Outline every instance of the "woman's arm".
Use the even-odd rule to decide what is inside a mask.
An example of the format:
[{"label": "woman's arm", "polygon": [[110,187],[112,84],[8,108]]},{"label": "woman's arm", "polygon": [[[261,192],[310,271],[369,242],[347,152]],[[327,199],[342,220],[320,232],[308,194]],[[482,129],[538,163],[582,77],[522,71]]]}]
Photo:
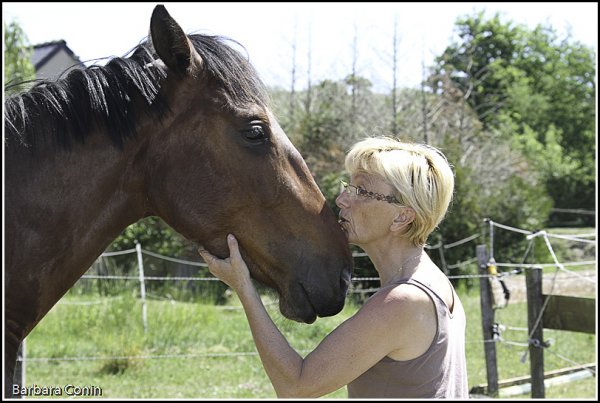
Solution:
[{"label": "woman's arm", "polygon": [[[211,272],[235,290],[239,297],[244,308],[255,343],[264,367],[279,397],[318,397],[334,391],[344,386],[371,367],[390,352],[414,343],[414,338],[419,336],[419,325],[411,326],[410,318],[415,314],[422,316],[430,305],[429,301],[407,310],[402,308],[411,297],[388,292],[375,295],[352,317],[340,325],[323,340],[316,349],[303,359],[289,344],[269,316],[251,279],[246,265],[241,257],[236,239],[231,234],[228,238],[230,257],[222,260],[215,257],[202,248],[198,251],[207,263]],[[424,311],[420,312],[418,307],[424,305]]]},{"label": "woman's arm", "polygon": [[199,253],[207,263],[211,272],[235,290],[239,297],[247,317],[256,346],[266,371],[279,397],[283,397],[288,394],[289,387],[296,384],[302,370],[303,359],[290,345],[270,318],[250,277],[248,269],[240,254],[237,241],[233,235],[228,235],[227,240],[230,251],[230,257],[222,260],[215,257],[203,249],[199,249]]}]

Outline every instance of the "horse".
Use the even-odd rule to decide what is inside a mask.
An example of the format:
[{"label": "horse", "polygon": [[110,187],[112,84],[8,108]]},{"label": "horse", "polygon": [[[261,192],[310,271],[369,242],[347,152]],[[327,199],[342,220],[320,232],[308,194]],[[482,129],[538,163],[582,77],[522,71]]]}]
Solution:
[{"label": "horse", "polygon": [[95,65],[73,70],[55,82],[45,81],[5,100],[5,384],[10,395],[18,345],[109,245],[129,225],[147,216],[158,216],[180,234],[224,259],[229,253],[225,237],[231,232],[236,235],[253,279],[278,292],[280,313],[289,319],[310,324],[318,317],[335,315],[343,308],[352,273],[352,257],[346,238],[304,160],[276,120],[269,106],[268,90],[247,58],[224,37],[185,33],[162,4],[153,9],[148,37],[124,57],[114,57],[104,66]]}]

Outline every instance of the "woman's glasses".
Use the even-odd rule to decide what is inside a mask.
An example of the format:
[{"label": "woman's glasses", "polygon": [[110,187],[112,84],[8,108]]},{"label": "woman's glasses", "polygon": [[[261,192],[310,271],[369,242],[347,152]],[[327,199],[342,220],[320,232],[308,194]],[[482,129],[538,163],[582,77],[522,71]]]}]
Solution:
[{"label": "woman's glasses", "polygon": [[359,196],[376,199],[376,200],[383,201],[394,204],[398,204],[400,203],[394,196],[388,195],[384,195],[368,191],[362,187],[351,184],[344,181],[340,181],[344,189],[347,194],[355,199]]}]

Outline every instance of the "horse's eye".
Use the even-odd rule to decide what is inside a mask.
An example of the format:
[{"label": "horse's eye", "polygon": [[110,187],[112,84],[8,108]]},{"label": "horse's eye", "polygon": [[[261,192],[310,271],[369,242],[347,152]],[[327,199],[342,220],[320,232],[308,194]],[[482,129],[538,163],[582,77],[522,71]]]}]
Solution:
[{"label": "horse's eye", "polygon": [[254,142],[262,140],[265,138],[265,134],[264,129],[262,126],[257,125],[253,125],[252,127],[247,130],[243,130],[243,134],[245,138],[246,139]]}]

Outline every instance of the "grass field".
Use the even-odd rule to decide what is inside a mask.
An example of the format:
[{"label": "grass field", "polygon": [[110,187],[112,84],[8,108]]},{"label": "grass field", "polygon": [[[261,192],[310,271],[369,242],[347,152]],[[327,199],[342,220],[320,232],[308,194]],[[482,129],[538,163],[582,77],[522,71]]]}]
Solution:
[{"label": "grass field", "polygon": [[[234,295],[226,308],[209,304],[166,301],[148,301],[148,330],[144,333],[141,317],[141,304],[133,289],[130,294],[111,298],[68,294],[31,333],[26,342],[26,386],[62,386],[69,384],[81,387],[96,386],[102,390],[102,398],[202,399],[217,398],[276,398],[275,394],[257,356],[244,314]],[[496,320],[507,328],[502,335],[506,341],[497,344],[499,378],[505,379],[529,374],[529,360],[521,361],[526,348],[520,345],[526,341],[527,314],[525,303],[516,303],[496,312]],[[545,356],[545,371],[597,361],[596,335],[545,330],[544,339],[554,339]],[[283,319],[269,295],[265,295],[264,299],[275,321],[294,347],[304,353],[315,347],[325,334],[355,312],[357,306],[349,302],[342,312],[334,317],[320,319],[312,325],[304,325]],[[468,319],[467,350],[469,386],[487,383],[480,317],[479,289],[458,292],[464,304]],[[546,388],[546,397],[560,399],[594,399],[597,395],[596,378],[592,377],[566,384]],[[345,388],[325,396],[329,398],[347,398]],[[512,398],[529,398],[526,394]]]}]

